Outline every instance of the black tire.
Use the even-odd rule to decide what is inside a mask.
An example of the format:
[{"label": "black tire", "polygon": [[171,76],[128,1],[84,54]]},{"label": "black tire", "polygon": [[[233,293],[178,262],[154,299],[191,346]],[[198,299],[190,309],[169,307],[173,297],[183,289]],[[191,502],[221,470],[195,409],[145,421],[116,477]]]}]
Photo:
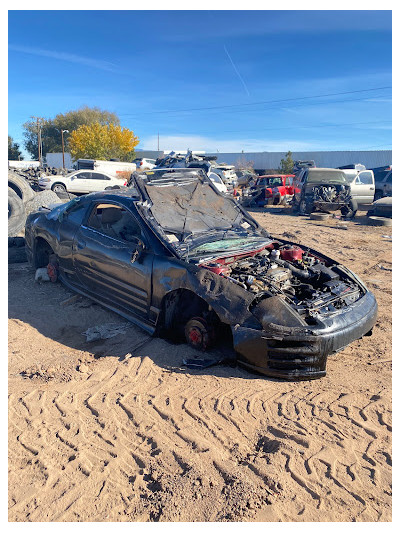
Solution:
[{"label": "black tire", "polygon": [[8,185],[17,195],[24,203],[30,200],[35,196],[35,192],[30,185],[27,179],[11,171],[8,171]]},{"label": "black tire", "polygon": [[311,220],[315,220],[322,221],[327,220],[330,218],[332,218],[332,215],[327,213],[316,212],[314,213],[310,213],[310,218]]},{"label": "black tire", "polygon": [[52,185],[51,190],[55,193],[66,193],[67,191],[67,190],[64,184],[57,182]]},{"label": "black tire", "polygon": [[8,237],[8,248],[18,247],[24,247],[25,245],[25,238],[23,237]]},{"label": "black tire", "polygon": [[17,194],[14,190],[9,187],[8,190],[8,237],[15,237],[21,232],[25,225],[26,218],[26,214],[23,202],[21,198]]},{"label": "black tire", "polygon": [[273,199],[273,200],[272,204],[275,205],[280,205],[282,200],[281,199],[280,193],[279,195],[276,195]]},{"label": "black tire", "polygon": [[53,204],[57,204],[62,203],[60,199],[56,193],[50,190],[46,190],[39,193],[31,200],[25,204],[25,210],[27,215],[38,210],[42,207],[48,207]]},{"label": "black tire", "polygon": [[22,263],[27,262],[27,257],[25,247],[17,247],[13,248],[9,248],[8,251],[8,262],[9,264],[18,263]]},{"label": "black tire", "polygon": [[314,202],[303,199],[299,202],[298,206],[298,210],[299,214],[305,216],[305,215],[309,215],[312,211],[313,207],[313,203]]},{"label": "black tire", "polygon": [[342,216],[346,217],[351,219],[354,218],[358,209],[358,205],[356,200],[352,199],[351,199],[348,205],[341,208],[341,212]]},{"label": "black tire", "polygon": [[369,225],[378,226],[392,226],[392,219],[390,218],[382,217],[372,216],[368,218],[368,223]]}]

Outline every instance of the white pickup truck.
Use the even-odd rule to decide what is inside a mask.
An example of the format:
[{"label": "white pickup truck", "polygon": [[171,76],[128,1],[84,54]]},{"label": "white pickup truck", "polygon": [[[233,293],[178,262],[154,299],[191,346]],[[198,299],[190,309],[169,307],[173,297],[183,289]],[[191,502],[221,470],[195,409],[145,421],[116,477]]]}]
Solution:
[{"label": "white pickup truck", "polygon": [[375,191],[375,185],[374,172],[371,170],[366,170],[365,165],[357,164],[352,168],[340,168],[345,175],[347,181],[350,186],[351,194],[352,198],[357,202],[358,208],[366,208],[374,201]]}]

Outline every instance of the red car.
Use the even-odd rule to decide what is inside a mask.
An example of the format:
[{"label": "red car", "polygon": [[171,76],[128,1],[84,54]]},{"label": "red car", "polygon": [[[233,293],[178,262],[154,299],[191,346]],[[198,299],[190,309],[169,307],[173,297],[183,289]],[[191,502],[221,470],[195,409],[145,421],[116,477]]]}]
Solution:
[{"label": "red car", "polygon": [[293,173],[289,175],[278,174],[274,175],[266,175],[258,177],[254,184],[251,185],[250,189],[250,193],[253,197],[256,204],[260,206],[268,204],[278,205],[280,204],[285,205],[292,199],[294,192],[293,181],[294,177]]}]

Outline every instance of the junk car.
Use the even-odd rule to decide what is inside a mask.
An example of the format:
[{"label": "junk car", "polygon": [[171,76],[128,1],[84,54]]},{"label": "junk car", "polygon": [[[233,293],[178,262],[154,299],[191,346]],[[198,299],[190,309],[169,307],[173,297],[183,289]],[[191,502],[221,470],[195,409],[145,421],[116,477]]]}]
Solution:
[{"label": "junk car", "polygon": [[345,266],[317,251],[274,236],[260,226],[237,202],[218,191],[203,172],[192,170],[188,173],[133,173],[130,188],[92,193],[51,210],[42,210],[28,216],[25,233],[28,259],[35,268],[50,265],[65,285],[118,313],[153,334],[165,335],[205,351],[221,338],[232,343],[239,364],[250,370],[277,378],[296,379],[320,378],[326,374],[327,356],[338,352],[350,343],[371,333],[376,320],[377,308],[375,297],[358,277]]},{"label": "junk car", "polygon": [[257,178],[254,184],[246,190],[244,191],[242,199],[243,205],[248,206],[256,205],[257,206],[262,207],[266,205],[287,205],[292,199],[294,190],[293,185],[293,181],[294,175],[285,175],[276,174],[272,175],[263,175]]},{"label": "junk car", "polygon": [[325,168],[305,168],[295,175],[294,182],[294,195],[292,201],[292,205],[293,211],[303,215],[309,214],[314,211],[320,211],[329,213],[340,210],[342,215],[351,218],[355,216],[358,206],[356,201],[352,195],[351,187],[346,178],[345,170]]}]

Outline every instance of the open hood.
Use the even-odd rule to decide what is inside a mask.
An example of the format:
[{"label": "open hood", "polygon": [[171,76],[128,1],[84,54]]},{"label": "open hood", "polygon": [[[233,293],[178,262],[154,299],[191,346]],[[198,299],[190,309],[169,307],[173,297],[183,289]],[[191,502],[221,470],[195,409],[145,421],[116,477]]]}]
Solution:
[{"label": "open hood", "polygon": [[[218,230],[227,230],[240,227],[244,229],[261,230],[256,222],[236,204],[234,200],[220,194],[202,171],[197,169],[180,169],[173,172],[158,172],[134,173],[133,179],[137,188],[146,200],[142,205],[148,209],[163,232],[173,233],[180,242],[189,235],[193,237]],[[263,230],[262,235],[266,235]]]}]

